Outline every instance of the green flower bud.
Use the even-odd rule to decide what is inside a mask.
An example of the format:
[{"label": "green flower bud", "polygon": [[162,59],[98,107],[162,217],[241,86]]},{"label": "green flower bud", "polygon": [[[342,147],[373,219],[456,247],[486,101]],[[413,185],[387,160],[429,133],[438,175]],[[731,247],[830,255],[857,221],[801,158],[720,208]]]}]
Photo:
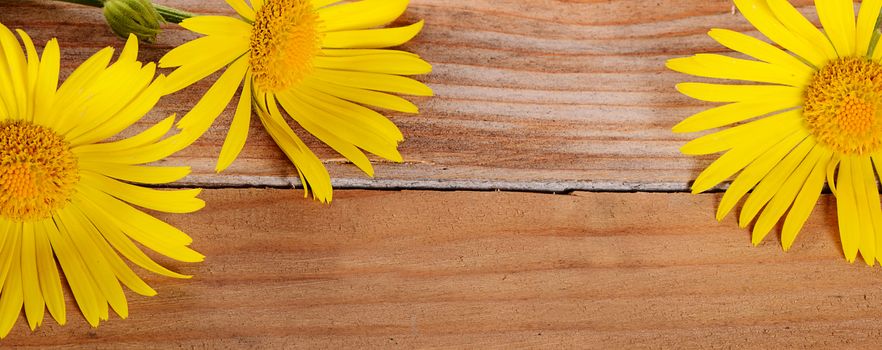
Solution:
[{"label": "green flower bud", "polygon": [[134,34],[139,40],[150,43],[154,43],[157,35],[160,31],[160,25],[165,22],[163,18],[154,6],[149,0],[105,0],[103,6],[104,15],[113,32],[125,40],[130,34]]}]

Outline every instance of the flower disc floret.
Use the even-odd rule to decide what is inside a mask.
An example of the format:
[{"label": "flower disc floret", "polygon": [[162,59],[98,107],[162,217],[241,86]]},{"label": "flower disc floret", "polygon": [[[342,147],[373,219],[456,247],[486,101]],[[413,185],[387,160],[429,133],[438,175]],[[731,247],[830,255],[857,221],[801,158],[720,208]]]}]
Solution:
[{"label": "flower disc floret", "polygon": [[882,143],[882,119],[879,114],[882,101],[882,64],[860,57],[847,57],[831,61],[814,74],[805,91],[804,115],[811,133],[822,143],[843,154],[855,155],[870,154],[879,150]]},{"label": "flower disc floret", "polygon": [[55,210],[61,209],[67,204],[76,184],[79,180],[77,159],[71,151],[68,143],[51,129],[25,121],[0,121],[0,217],[16,221],[29,221],[49,218]]}]

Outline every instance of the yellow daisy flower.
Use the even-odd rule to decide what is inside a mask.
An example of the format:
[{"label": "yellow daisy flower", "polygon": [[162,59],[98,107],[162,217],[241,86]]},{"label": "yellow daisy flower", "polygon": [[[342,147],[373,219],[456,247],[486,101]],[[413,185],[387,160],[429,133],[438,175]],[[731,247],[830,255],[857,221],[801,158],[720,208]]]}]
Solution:
[{"label": "yellow daisy flower", "polygon": [[157,293],[138,277],[118,254],[147,270],[170,277],[188,278],[158,265],[136,246],[135,242],[178,261],[199,262],[204,257],[186,246],[192,241],[186,234],[131,205],[164,212],[183,213],[199,210],[205,203],[196,197],[201,190],[163,191],[141,187],[131,183],[162,184],[175,181],[189,174],[189,167],[159,167],[142,165],[160,160],[182,148],[184,136],[162,137],[173,127],[174,115],[136,136],[105,142],[143,117],[159,100],[165,87],[162,77],[155,79],[156,64],[143,65],[137,61],[137,41],[132,35],[115,63],[109,65],[114,49],[103,49],[84,62],[58,87],[60,55],[56,39],[49,41],[39,57],[31,40],[24,32],[18,30],[25,52],[9,29],[0,24],[0,289],[0,336],[8,335],[23,308],[31,330],[43,322],[45,308],[60,325],[66,322],[65,305],[58,264],[76,301],[89,324],[96,327],[100,320],[107,320],[109,307],[124,319],[128,314],[126,298],[119,282],[140,295],[152,296]]},{"label": "yellow daisy flower", "polygon": [[784,250],[788,250],[815,206],[826,180],[836,197],[841,242],[846,259],[853,263],[859,251],[867,265],[882,259],[882,213],[876,179],[882,170],[882,46],[875,43],[874,32],[882,4],[882,0],[864,0],[856,17],[852,0],[816,0],[816,7],[824,32],[813,25],[785,0],[735,0],[736,7],[754,27],[784,50],[750,36],[725,29],[711,29],[709,35],[721,45],[756,59],[744,59],[714,54],[702,54],[669,60],[666,65],[672,70],[701,77],[755,82],[760,84],[719,84],[692,82],[676,85],[680,92],[697,100],[728,103],[696,114],[674,126],[674,132],[696,132],[724,127],[726,129],[692,140],[681,149],[683,153],[693,155],[724,153],[698,176],[692,187],[694,193],[706,191],[737,173],[722,199],[716,216],[719,221],[750,191],[738,218],[742,229],[755,220],[751,241],[758,245],[784,215],[781,240]]},{"label": "yellow daisy flower", "polygon": [[364,105],[409,113],[418,113],[417,107],[408,101],[387,92],[424,96],[432,95],[432,91],[420,82],[399,75],[426,74],[432,67],[413,53],[384,49],[406,43],[422,30],[423,21],[405,27],[370,29],[387,24],[399,17],[407,9],[408,0],[367,0],[337,4],[340,0],[253,0],[251,8],[242,0],[226,0],[242,19],[221,16],[200,16],[184,20],[180,25],[194,32],[206,35],[173,49],[159,61],[160,67],[178,67],[169,77],[169,93],[179,90],[225,67],[225,71],[191,111],[177,124],[181,128],[194,130],[194,134],[203,134],[227,106],[241,85],[242,92],[216,168],[218,173],[228,167],[241,151],[247,135],[252,107],[267,131],[296,167],[307,193],[311,185],[314,197],[324,202],[330,201],[332,197],[329,175],[321,162],[293,131],[281,114],[281,108],[304,129],[344,156],[369,175],[373,176],[372,165],[362,150],[396,162],[403,161],[397,147],[403,136],[397,127],[385,117]]}]

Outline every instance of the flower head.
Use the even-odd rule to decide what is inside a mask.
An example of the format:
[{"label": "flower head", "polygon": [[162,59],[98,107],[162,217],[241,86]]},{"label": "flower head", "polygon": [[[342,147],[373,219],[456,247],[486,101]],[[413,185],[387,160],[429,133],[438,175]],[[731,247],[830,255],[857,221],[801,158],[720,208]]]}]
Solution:
[{"label": "flower head", "polygon": [[123,38],[127,38],[130,34],[134,34],[139,39],[145,42],[151,43],[155,42],[157,35],[161,32],[160,25],[165,22],[163,18],[154,6],[149,0],[104,0],[103,5],[103,12],[105,17],[113,32]]},{"label": "flower head", "polygon": [[746,200],[739,216],[740,227],[745,227],[755,220],[752,243],[759,244],[783,216],[782,245],[788,250],[815,206],[826,180],[836,197],[841,241],[846,258],[853,262],[859,252],[869,266],[882,259],[882,211],[876,179],[882,170],[882,46],[875,43],[874,35],[882,1],[864,0],[856,17],[852,0],[816,0],[816,6],[824,31],[817,29],[785,0],[735,0],[736,6],[759,31],[784,50],[748,35],[722,29],[712,29],[708,34],[722,45],[753,58],[745,59],[713,54],[701,54],[667,61],[670,69],[695,76],[753,82],[749,84],[682,83],[677,86],[679,91],[698,100],[729,103],[692,115],[673,128],[677,132],[695,132],[724,127],[725,129],[693,140],[682,148],[683,153],[696,155],[726,152],[698,176],[693,186],[693,193],[707,190],[735,175],[720,204],[716,217],[721,220],[747,194]]},{"label": "flower head", "polygon": [[369,175],[373,176],[373,167],[363,151],[398,162],[403,160],[396,147],[404,136],[390,120],[367,106],[408,113],[418,113],[417,107],[408,101],[391,93],[430,96],[433,92],[422,83],[400,75],[423,74],[431,72],[430,65],[412,53],[386,49],[406,43],[422,30],[423,22],[396,28],[378,28],[398,18],[407,8],[408,0],[366,0],[339,4],[339,0],[275,0],[253,1],[253,8],[242,0],[227,0],[242,19],[222,16],[200,16],[184,20],[180,25],[204,36],[173,49],[160,60],[160,67],[178,67],[169,77],[169,92],[180,90],[219,70],[226,70],[193,109],[177,125],[198,135],[207,131],[241,86],[237,108],[220,155],[216,170],[220,172],[227,168],[239,154],[246,140],[252,108],[269,134],[294,164],[307,191],[311,186],[314,197],[322,201],[331,201],[330,178],[322,163],[298,136],[282,115],[282,109],[302,128],[344,156]]},{"label": "flower head", "polygon": [[18,33],[24,45],[24,51],[12,32],[0,25],[0,73],[0,111],[0,281],[0,337],[7,335],[23,309],[31,330],[42,323],[46,308],[59,324],[65,324],[67,319],[60,275],[64,274],[76,302],[89,324],[96,327],[100,320],[108,320],[110,308],[122,318],[128,317],[128,308],[122,285],[141,295],[151,296],[157,293],[140,279],[119,255],[152,272],[171,277],[186,278],[159,265],[142,252],[134,242],[174,259],[187,262],[202,261],[202,255],[188,248],[191,239],[181,231],[145,213],[134,206],[165,212],[182,213],[196,211],[205,205],[197,196],[199,190],[164,191],[142,187],[135,184],[162,184],[175,181],[189,174],[189,167],[160,167],[143,165],[160,160],[182,148],[191,136],[180,134],[163,138],[173,125],[173,116],[133,137],[119,138],[115,136],[143,117],[157,102],[165,90],[164,77],[155,78],[156,65],[137,62],[137,40],[131,36],[116,62],[110,64],[113,49],[109,48],[99,51],[80,66],[58,87],[60,52],[56,40],[49,41],[39,57],[30,38],[22,30]]}]

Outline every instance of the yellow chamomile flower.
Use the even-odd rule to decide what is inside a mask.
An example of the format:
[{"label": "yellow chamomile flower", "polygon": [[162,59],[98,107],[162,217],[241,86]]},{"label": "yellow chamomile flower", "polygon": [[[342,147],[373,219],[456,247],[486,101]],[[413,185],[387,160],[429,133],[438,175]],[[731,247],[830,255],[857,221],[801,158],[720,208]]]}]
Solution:
[{"label": "yellow chamomile flower", "polygon": [[759,244],[784,216],[781,238],[784,250],[788,250],[815,206],[826,181],[835,195],[842,248],[848,261],[853,262],[859,252],[868,265],[882,259],[882,211],[876,179],[882,170],[882,46],[874,42],[874,31],[882,4],[882,0],[863,0],[857,15],[851,0],[817,0],[815,4],[823,32],[813,25],[785,0],[735,0],[736,7],[757,30],[782,49],[750,36],[726,29],[711,29],[708,35],[724,46],[754,59],[745,59],[715,54],[702,54],[669,60],[666,65],[672,70],[701,77],[752,82],[727,84],[690,82],[676,85],[680,92],[695,99],[726,104],[697,113],[673,127],[675,132],[696,132],[719,128],[723,129],[691,141],[680,150],[693,156],[725,152],[698,176],[692,187],[694,193],[703,192],[734,176],[720,203],[716,216],[719,221],[747,194],[738,219],[742,229],[753,222],[752,243]]},{"label": "yellow chamomile flower", "polygon": [[337,0],[252,0],[253,9],[242,0],[227,0],[228,4],[240,15],[242,19],[223,16],[199,16],[184,20],[180,25],[205,36],[186,43],[172,50],[160,60],[160,67],[179,67],[168,77],[170,94],[226,67],[225,71],[190,112],[177,125],[201,136],[230,102],[240,86],[242,92],[216,167],[218,173],[228,167],[239,154],[245,142],[253,109],[269,134],[296,167],[306,192],[311,187],[315,199],[328,203],[332,197],[330,178],[323,164],[294,132],[282,114],[282,109],[305,130],[344,156],[369,175],[373,176],[372,164],[361,150],[401,163],[402,158],[396,147],[403,137],[398,128],[383,115],[365,106],[370,106],[408,113],[418,113],[417,106],[391,93],[425,96],[433,95],[431,89],[419,82],[401,75],[425,74],[431,72],[431,66],[414,54],[402,51],[385,49],[406,43],[421,31],[423,22],[396,28],[378,28],[398,18],[407,8],[408,0],[368,0],[341,3]]},{"label": "yellow chamomile flower", "polygon": [[137,61],[137,40],[132,35],[116,61],[110,65],[113,48],[103,49],[84,62],[58,87],[60,56],[57,40],[49,40],[39,57],[30,38],[18,30],[25,51],[10,30],[0,23],[0,289],[0,336],[7,336],[23,309],[31,330],[42,323],[46,309],[59,324],[66,323],[65,299],[60,276],[64,275],[73,297],[89,325],[97,326],[100,320],[107,320],[109,307],[123,319],[128,315],[127,302],[121,284],[141,295],[151,296],[157,293],[137,276],[120,256],[149,271],[170,277],[188,278],[159,265],[144,253],[134,242],[173,259],[186,262],[199,262],[203,256],[187,247],[191,240],[186,234],[133,206],[164,212],[183,213],[199,210],[205,203],[196,197],[200,190],[165,191],[141,187],[133,183],[162,184],[175,181],[189,174],[189,167],[159,167],[142,165],[159,160],[179,150],[184,136],[162,138],[173,127],[174,115],[133,137],[119,138],[115,136],[143,117],[159,100],[165,88],[162,76],[155,79],[156,64],[143,65]]}]

